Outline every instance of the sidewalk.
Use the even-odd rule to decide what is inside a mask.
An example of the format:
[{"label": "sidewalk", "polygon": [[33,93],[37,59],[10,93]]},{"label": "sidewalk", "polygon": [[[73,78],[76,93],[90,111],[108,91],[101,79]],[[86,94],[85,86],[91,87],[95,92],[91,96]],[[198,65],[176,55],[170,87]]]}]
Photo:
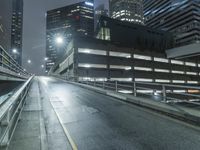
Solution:
[{"label": "sidewalk", "polygon": [[40,87],[38,83],[37,78],[35,78],[26,99],[26,103],[19,122],[16,129],[10,144],[8,148],[10,150],[53,150],[59,149],[60,150],[72,149],[65,135],[56,115],[51,105],[48,97],[44,91],[40,91]]}]

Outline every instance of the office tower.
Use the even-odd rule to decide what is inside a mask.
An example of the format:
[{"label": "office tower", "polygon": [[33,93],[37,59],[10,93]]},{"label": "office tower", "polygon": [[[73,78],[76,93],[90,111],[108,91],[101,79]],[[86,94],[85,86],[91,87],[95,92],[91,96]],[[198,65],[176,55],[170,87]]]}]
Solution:
[{"label": "office tower", "polygon": [[46,64],[46,69],[48,72],[53,65],[54,65],[56,60],[61,58],[64,54],[65,48],[67,45],[72,36],[76,35],[76,34],[88,36],[93,36],[94,34],[94,5],[93,0],[89,0],[91,1],[85,1],[67,6],[48,11],[47,14],[47,21],[46,42],[46,56],[48,60]]},{"label": "office tower", "polygon": [[200,0],[144,0],[144,13],[146,25],[147,26],[172,32],[174,34],[175,38],[175,44],[177,47],[191,44],[198,43],[200,42],[200,19],[199,15],[200,9]]},{"label": "office tower", "polygon": [[95,28],[96,30],[96,25],[97,25],[101,16],[109,16],[109,14],[108,9],[106,9],[104,4],[102,4],[97,7],[95,9],[94,22],[95,20],[94,25],[95,23]]},{"label": "office tower", "polygon": [[13,0],[12,11],[12,25],[11,30],[12,28],[11,35],[11,53],[13,58],[21,65],[22,61],[22,42],[23,26],[23,0]]},{"label": "office tower", "polygon": [[7,51],[11,49],[11,27],[12,21],[11,23],[12,17],[12,0],[1,0],[0,3],[0,46],[1,46]]},{"label": "office tower", "polygon": [[132,23],[142,24],[144,23],[143,12],[143,0],[110,0],[110,14],[111,18],[117,19],[123,21],[134,22]]}]

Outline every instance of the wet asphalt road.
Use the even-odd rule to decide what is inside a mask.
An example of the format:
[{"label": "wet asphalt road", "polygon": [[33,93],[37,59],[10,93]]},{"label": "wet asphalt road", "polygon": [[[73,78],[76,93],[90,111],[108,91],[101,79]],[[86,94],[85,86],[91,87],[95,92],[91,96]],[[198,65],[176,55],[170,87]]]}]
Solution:
[{"label": "wet asphalt road", "polygon": [[[71,137],[71,144],[76,148],[82,150],[200,150],[200,131],[185,124],[180,122],[139,107],[120,102],[114,98],[102,95],[61,81],[54,78],[40,77],[38,79],[41,92],[41,97],[50,102],[52,107],[59,118],[63,129],[69,134],[67,138]],[[44,103],[43,108],[47,107]]]}]

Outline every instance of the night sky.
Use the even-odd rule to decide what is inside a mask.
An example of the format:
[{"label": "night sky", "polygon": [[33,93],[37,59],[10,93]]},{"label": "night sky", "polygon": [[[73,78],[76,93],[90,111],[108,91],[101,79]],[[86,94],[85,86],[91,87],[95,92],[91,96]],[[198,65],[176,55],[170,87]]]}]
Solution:
[{"label": "night sky", "polygon": [[[24,67],[29,71],[38,75],[43,75],[44,73],[44,69],[42,69],[41,65],[46,63],[44,62],[46,47],[46,32],[46,25],[45,14],[47,10],[51,10],[52,9],[57,8],[81,1],[82,0],[24,0],[24,8],[23,39],[23,67]],[[96,0],[95,2],[95,6],[97,6],[100,4],[104,3],[108,8],[108,0]],[[28,64],[26,60],[31,59],[32,63],[33,64]]]}]

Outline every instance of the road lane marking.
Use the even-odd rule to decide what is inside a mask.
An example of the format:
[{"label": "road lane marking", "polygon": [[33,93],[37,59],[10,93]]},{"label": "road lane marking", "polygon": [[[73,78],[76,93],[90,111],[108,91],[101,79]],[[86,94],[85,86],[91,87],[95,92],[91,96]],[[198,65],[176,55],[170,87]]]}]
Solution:
[{"label": "road lane marking", "polygon": [[[61,125],[68,140],[72,149],[73,150],[78,150],[77,146],[76,145],[69,132],[65,126],[60,116],[57,112],[53,106],[53,105],[48,94],[46,94],[53,109],[56,114]],[[48,93],[46,89],[44,87],[43,90],[45,93]]]},{"label": "road lane marking", "polygon": [[[55,112],[62,127],[64,131],[64,132],[68,139],[73,150],[78,150],[77,146],[76,145],[69,132],[63,123],[62,119],[61,118],[54,108],[52,109],[54,109],[54,113]],[[50,102],[52,106],[52,108],[53,106],[52,103]]]}]

